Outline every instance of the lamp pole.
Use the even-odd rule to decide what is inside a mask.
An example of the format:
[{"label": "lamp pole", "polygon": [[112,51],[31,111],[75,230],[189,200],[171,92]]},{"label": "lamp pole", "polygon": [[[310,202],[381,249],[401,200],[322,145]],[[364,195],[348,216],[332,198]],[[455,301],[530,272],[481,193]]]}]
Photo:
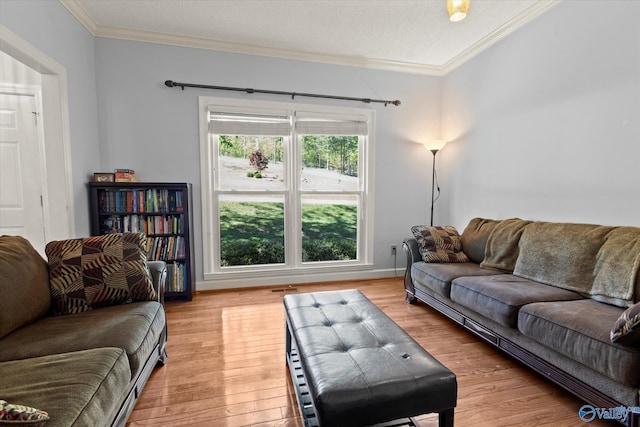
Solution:
[{"label": "lamp pole", "polygon": [[430,151],[432,152],[433,156],[432,178],[431,204],[431,208],[430,225],[433,226],[433,218],[434,204],[435,200],[434,199],[435,181],[436,173],[435,169],[436,155],[439,150],[437,149],[431,149]]}]

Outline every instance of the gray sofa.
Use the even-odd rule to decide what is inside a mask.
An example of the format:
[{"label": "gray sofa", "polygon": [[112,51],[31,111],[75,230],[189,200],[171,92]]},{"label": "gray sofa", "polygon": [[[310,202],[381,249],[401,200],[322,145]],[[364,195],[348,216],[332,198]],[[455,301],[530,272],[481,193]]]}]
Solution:
[{"label": "gray sofa", "polygon": [[[161,300],[166,273],[165,262],[145,262],[143,249],[120,244],[120,252],[125,254],[125,261],[114,262],[113,249],[90,247],[120,236],[104,237],[60,241],[58,247],[63,249],[57,271],[64,271],[59,277],[69,285],[74,284],[67,273],[74,272],[76,258],[69,256],[69,242],[81,251],[85,265],[77,283],[98,277],[118,282],[114,288],[93,283],[80,290],[53,286],[53,269],[24,238],[13,236],[0,237],[0,328],[0,399],[13,405],[23,405],[49,413],[41,424],[47,427],[68,426],[123,426],[154,367],[166,359],[165,347],[167,336],[165,313]],[[135,294],[132,280],[147,287],[148,298]],[[76,313],[53,315],[63,302]],[[86,296],[95,306],[82,308],[80,302]],[[101,291],[111,299],[105,302],[95,295]],[[115,294],[127,299],[124,304]],[[101,261],[107,264],[96,267]]]},{"label": "gray sofa", "polygon": [[640,228],[526,221],[518,219],[498,220],[473,218],[460,236],[452,227],[413,227],[414,236],[404,240],[403,247],[407,255],[405,285],[408,303],[420,300],[566,389],[587,403],[582,409],[583,422],[604,413],[599,408],[610,410],[607,415],[626,425],[637,427],[640,416],[640,333],[638,325],[640,314]]}]

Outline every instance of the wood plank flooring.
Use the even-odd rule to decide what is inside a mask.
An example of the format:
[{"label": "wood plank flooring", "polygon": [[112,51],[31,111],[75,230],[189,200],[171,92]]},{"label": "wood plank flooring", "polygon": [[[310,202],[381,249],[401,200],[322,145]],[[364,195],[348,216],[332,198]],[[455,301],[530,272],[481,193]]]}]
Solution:
[{"label": "wood plank flooring", "polygon": [[[404,302],[404,290],[401,277],[366,281],[352,281],[263,288],[199,292],[191,302],[166,302],[169,338],[167,348],[169,356],[166,366],[154,370],[126,426],[302,426],[293,389],[285,362],[284,345],[284,313],[282,299],[286,293],[358,288],[427,350],[456,374],[458,381],[458,404],[455,415],[455,426],[615,426],[619,424],[597,420],[583,424],[577,415],[582,402],[423,304],[409,305]],[[424,415],[413,419],[419,427],[438,426],[436,415]]]}]

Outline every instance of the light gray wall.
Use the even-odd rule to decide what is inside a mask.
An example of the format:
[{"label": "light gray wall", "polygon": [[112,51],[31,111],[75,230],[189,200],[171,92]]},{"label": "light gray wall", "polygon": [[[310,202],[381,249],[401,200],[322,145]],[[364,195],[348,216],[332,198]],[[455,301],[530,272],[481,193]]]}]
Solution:
[{"label": "light gray wall", "polygon": [[[399,247],[410,226],[427,221],[427,195],[423,188],[430,182],[430,153],[414,142],[426,138],[438,138],[440,128],[440,95],[439,78],[307,62],[286,60],[96,37],[96,59],[100,146],[102,169],[133,168],[140,181],[192,182],[194,191],[196,270],[197,280],[202,280],[202,227],[200,195],[198,95],[237,97],[286,101],[290,98],[195,89],[166,88],[164,80],[211,85],[231,86],[386,99],[400,99],[401,107],[297,98],[297,102],[355,106],[376,109],[375,162],[375,247],[374,261],[376,269],[391,269],[395,264],[388,247],[393,243]],[[401,250],[398,254],[398,266],[405,265]]]},{"label": "light gray wall", "polygon": [[66,67],[69,91],[70,141],[72,156],[72,178],[75,209],[75,235],[82,236],[89,234],[87,180],[91,173],[99,170],[100,164],[98,144],[98,120],[97,111],[94,50],[94,38],[58,1],[42,0],[1,0],[0,5],[0,23],[59,63]]},{"label": "light gray wall", "polygon": [[640,225],[640,70],[640,1],[564,1],[472,60],[443,78],[442,135],[451,141],[438,156],[443,196],[438,207],[443,221],[462,228],[474,217],[504,218],[513,217],[553,221],[583,222],[618,225]]},{"label": "light gray wall", "polygon": [[[153,181],[186,181],[194,183],[196,247],[200,254],[201,240],[197,95],[224,94],[203,90],[165,88],[164,80],[323,93],[402,100],[402,107],[369,106],[377,110],[375,161],[375,264],[378,269],[392,268],[394,260],[387,254],[390,243],[399,244],[411,225],[429,222],[431,154],[414,142],[441,137],[452,141],[437,155],[442,195],[436,206],[436,223],[463,227],[474,216],[501,218],[515,216],[545,220],[639,225],[640,193],[637,176],[640,164],[640,25],[640,1],[565,1],[443,78],[396,73],[92,37],[59,2],[46,0],[1,0],[0,22],[68,69],[72,161],[77,235],[89,234],[86,183],[92,172],[122,167],[135,168],[141,179]],[[198,280],[202,280],[202,259],[196,259]],[[405,265],[400,255],[397,266]]]}]

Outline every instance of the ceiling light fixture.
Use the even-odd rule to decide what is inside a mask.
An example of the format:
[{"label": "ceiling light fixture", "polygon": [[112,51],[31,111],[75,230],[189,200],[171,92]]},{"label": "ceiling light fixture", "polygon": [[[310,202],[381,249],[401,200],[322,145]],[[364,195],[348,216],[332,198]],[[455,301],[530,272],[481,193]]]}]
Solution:
[{"label": "ceiling light fixture", "polygon": [[458,22],[464,19],[467,15],[470,4],[470,0],[447,0],[447,8],[449,19],[453,22]]}]

